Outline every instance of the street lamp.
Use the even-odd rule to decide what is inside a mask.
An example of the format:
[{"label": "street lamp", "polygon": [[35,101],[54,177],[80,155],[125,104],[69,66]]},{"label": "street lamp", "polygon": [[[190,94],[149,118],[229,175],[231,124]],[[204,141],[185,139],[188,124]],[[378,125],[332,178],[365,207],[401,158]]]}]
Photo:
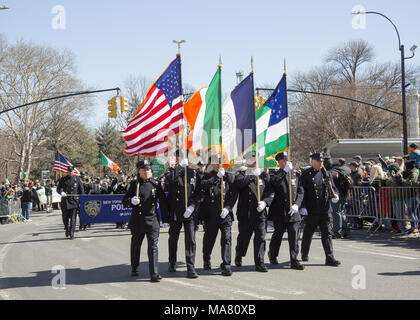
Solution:
[{"label": "street lamp", "polygon": [[413,45],[411,49],[412,55],[409,57],[405,57],[404,49],[404,45],[401,44],[401,40],[399,32],[397,28],[393,22],[389,18],[383,14],[378,12],[363,12],[359,11],[357,12],[353,12],[353,14],[374,14],[379,15],[383,17],[389,21],[393,26],[397,34],[399,43],[399,49],[401,53],[401,67],[402,79],[401,83],[402,91],[402,100],[403,132],[403,148],[404,154],[408,154],[408,138],[407,119],[406,98],[406,94],[405,73],[405,61],[414,57],[417,46]]}]

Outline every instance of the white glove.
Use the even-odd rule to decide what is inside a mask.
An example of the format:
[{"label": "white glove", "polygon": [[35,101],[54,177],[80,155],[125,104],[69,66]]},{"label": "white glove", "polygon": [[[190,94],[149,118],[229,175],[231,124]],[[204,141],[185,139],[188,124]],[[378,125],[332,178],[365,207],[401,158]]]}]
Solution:
[{"label": "white glove", "polygon": [[260,212],[261,212],[266,208],[267,204],[263,201],[262,201],[258,203],[257,211]]},{"label": "white glove", "polygon": [[261,170],[262,169],[258,168],[254,170],[253,173],[254,176],[259,177],[261,174]]},{"label": "white glove", "polygon": [[291,216],[292,216],[297,213],[299,212],[299,208],[298,205],[295,204],[294,206],[293,204],[288,214]]},{"label": "white glove", "polygon": [[333,204],[338,203],[339,199],[339,196],[337,195],[336,194],[334,198],[332,198],[332,203],[335,203]]},{"label": "white glove", "polygon": [[140,199],[137,197],[133,197],[131,200],[132,205],[136,206],[140,204]]},{"label": "white glove", "polygon": [[228,214],[229,214],[229,210],[225,208],[224,208],[221,213],[220,216],[222,219],[225,219]]},{"label": "white glove", "polygon": [[188,159],[184,159],[180,162],[180,166],[183,168],[187,167],[188,165]]},{"label": "white glove", "polygon": [[287,173],[293,169],[293,164],[290,162],[288,162],[284,169],[285,172]]},{"label": "white glove", "polygon": [[67,194],[64,192],[62,192],[61,195],[63,197],[67,197]]},{"label": "white glove", "polygon": [[221,178],[225,176],[225,170],[224,168],[220,168],[217,174],[218,177]]},{"label": "white glove", "polygon": [[305,208],[301,208],[300,210],[300,214],[304,216],[307,216],[308,214],[307,209]]},{"label": "white glove", "polygon": [[196,206],[192,205],[188,207],[184,213],[184,218],[188,219],[192,214],[194,211],[195,207]]}]

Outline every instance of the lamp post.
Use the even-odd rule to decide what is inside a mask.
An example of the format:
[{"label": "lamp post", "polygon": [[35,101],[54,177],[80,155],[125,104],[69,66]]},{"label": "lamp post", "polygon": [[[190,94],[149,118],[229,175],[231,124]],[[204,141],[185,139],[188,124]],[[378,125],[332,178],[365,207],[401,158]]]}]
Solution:
[{"label": "lamp post", "polygon": [[364,12],[359,11],[357,12],[353,12],[353,14],[374,14],[379,15],[383,17],[389,21],[393,26],[397,34],[399,43],[399,49],[401,53],[401,71],[402,77],[401,81],[402,95],[402,106],[403,128],[403,150],[404,154],[408,154],[408,139],[407,118],[406,97],[406,93],[405,72],[405,61],[414,57],[417,46],[413,45],[411,49],[412,55],[409,57],[405,57],[405,50],[404,45],[401,44],[401,40],[399,32],[396,26],[388,17],[381,13],[372,11]]}]

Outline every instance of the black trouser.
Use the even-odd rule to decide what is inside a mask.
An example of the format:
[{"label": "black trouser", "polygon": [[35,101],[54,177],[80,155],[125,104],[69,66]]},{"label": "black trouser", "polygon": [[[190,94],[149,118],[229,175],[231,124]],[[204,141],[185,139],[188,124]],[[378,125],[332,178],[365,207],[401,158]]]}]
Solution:
[{"label": "black trouser", "polygon": [[265,238],[266,232],[265,227],[266,223],[266,219],[258,219],[250,220],[239,220],[238,225],[239,232],[237,240],[236,253],[236,257],[245,257],[252,234],[254,233],[254,259],[255,265],[259,265],[264,263],[264,256],[266,243],[265,242]]},{"label": "black trouser", "polygon": [[318,225],[320,226],[321,234],[321,239],[324,251],[327,259],[334,259],[333,251],[332,238],[332,216],[329,214],[318,214],[316,215],[308,215],[306,221],[305,227],[303,232],[302,247],[302,256],[308,256],[309,251],[313,235]]},{"label": "black trouser", "polygon": [[294,262],[298,260],[299,247],[298,242],[298,234],[300,222],[288,222],[288,223],[276,221],[274,224],[274,232],[271,239],[269,246],[269,255],[270,259],[274,259],[278,256],[283,236],[286,230],[288,234],[288,240],[289,244],[290,258],[291,262]]},{"label": "black trouser", "polygon": [[77,208],[72,209],[68,209],[62,208],[62,218],[64,226],[67,232],[72,236],[74,235],[76,224],[76,217],[78,210]]},{"label": "black trouser", "polygon": [[194,219],[191,218],[185,221],[174,221],[170,223],[169,234],[169,241],[168,239],[169,247],[169,263],[175,264],[177,260],[177,251],[179,236],[182,226],[184,226],[185,249],[186,263],[188,270],[194,270],[195,260],[196,247],[195,234],[195,226]]},{"label": "black trouser", "polygon": [[203,258],[204,262],[210,262],[211,258],[211,254],[220,228],[221,236],[220,242],[221,248],[222,265],[226,267],[230,267],[231,261],[231,249],[232,245],[231,236],[231,231],[232,223],[230,220],[220,224],[214,224],[206,223],[205,231],[203,241]]},{"label": "black trouser", "polygon": [[130,252],[131,258],[131,264],[132,270],[137,270],[140,262],[140,251],[143,240],[146,235],[147,238],[148,246],[148,250],[149,270],[150,276],[158,274],[158,248],[159,228],[155,228],[148,231],[144,231],[136,230],[136,228],[131,228],[131,232],[132,236],[131,241],[131,248]]}]

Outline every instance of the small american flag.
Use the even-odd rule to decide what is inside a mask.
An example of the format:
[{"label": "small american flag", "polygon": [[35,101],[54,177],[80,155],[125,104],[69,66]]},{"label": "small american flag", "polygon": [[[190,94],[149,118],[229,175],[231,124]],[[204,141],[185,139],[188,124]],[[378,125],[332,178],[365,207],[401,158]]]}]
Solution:
[{"label": "small american flag", "polygon": [[162,75],[156,81],[149,90],[144,101],[140,106],[124,131],[121,132],[126,144],[124,151],[126,155],[132,156],[136,155],[149,156],[154,156],[168,151],[172,147],[168,142],[168,136],[177,135],[184,127],[182,89],[181,80],[181,62],[179,54],[171,63]]},{"label": "small american flag", "polygon": [[[67,171],[68,166],[72,166],[72,165],[61,153],[57,151],[54,165],[53,170],[54,171],[60,172],[66,174],[68,174],[68,169]],[[80,174],[80,172],[75,168],[73,172],[74,174],[79,176]]]}]

